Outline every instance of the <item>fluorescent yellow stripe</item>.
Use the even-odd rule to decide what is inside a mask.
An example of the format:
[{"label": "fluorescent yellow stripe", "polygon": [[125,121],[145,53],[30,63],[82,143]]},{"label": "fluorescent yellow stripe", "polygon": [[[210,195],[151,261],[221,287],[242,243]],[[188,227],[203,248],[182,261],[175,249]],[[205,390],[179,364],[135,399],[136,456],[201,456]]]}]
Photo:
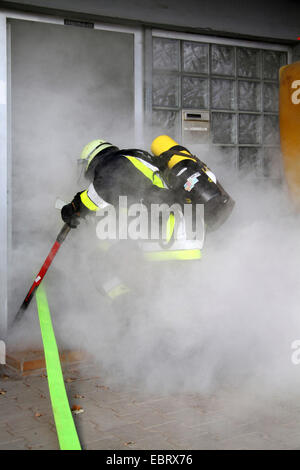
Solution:
[{"label": "fluorescent yellow stripe", "polygon": [[149,260],[157,261],[174,260],[191,260],[200,259],[201,257],[201,251],[198,249],[195,249],[191,250],[170,250],[155,252],[151,252],[145,253],[145,258]]},{"label": "fluorescent yellow stripe", "polygon": [[[168,166],[170,169],[174,167],[175,165],[181,161],[186,160],[191,160],[196,162],[197,160],[189,156],[185,157],[181,156],[175,154],[168,162]],[[187,153],[187,152],[183,150],[184,151],[179,151],[183,153]],[[186,154],[189,155],[191,154]]]},{"label": "fluorescent yellow stripe", "polygon": [[81,201],[88,209],[92,211],[96,211],[99,209],[97,205],[94,204],[88,196],[87,194],[87,190],[80,194]]},{"label": "fluorescent yellow stripe", "polygon": [[175,221],[175,217],[173,213],[171,213],[169,217],[167,223],[166,232],[166,241],[169,242],[172,236],[174,231]]},{"label": "fluorescent yellow stripe", "polygon": [[119,285],[109,291],[107,294],[111,299],[115,299],[117,297],[126,293],[130,292],[130,290],[126,285],[122,284]]},{"label": "fluorescent yellow stripe", "polygon": [[135,157],[126,156],[127,159],[130,160],[133,165],[149,179],[150,179],[153,184],[159,187],[164,188],[164,185],[160,177],[152,170]]},{"label": "fluorescent yellow stripe", "polygon": [[44,348],[45,357],[49,390],[59,443],[61,450],[81,450],[80,444],[70,408],[65,388],[56,341],[45,291],[41,283],[36,292],[36,298],[41,331]]}]

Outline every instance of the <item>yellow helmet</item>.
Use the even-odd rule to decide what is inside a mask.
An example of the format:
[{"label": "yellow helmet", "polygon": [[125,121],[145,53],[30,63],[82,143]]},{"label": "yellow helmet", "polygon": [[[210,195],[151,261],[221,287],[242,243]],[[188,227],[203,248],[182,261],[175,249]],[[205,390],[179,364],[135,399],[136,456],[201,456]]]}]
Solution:
[{"label": "yellow helmet", "polygon": [[88,143],[83,149],[80,156],[80,159],[86,162],[86,171],[94,157],[107,148],[112,147],[116,147],[111,144],[105,141],[106,140],[97,139]]}]

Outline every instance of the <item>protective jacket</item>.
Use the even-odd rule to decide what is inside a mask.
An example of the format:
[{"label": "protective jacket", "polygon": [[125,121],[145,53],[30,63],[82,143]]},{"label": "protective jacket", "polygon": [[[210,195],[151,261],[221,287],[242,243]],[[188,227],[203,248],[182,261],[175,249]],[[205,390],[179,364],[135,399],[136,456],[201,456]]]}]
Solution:
[{"label": "protective jacket", "polygon": [[[138,150],[121,150],[109,148],[100,155],[94,157],[89,166],[86,175],[91,182],[88,188],[78,193],[70,204],[63,207],[62,212],[63,220],[68,221],[64,217],[68,212],[83,216],[89,213],[94,213],[111,205],[117,208],[120,196],[127,196],[128,204],[141,202],[148,208],[153,204],[161,205],[166,204],[170,207],[179,201],[176,196],[176,192],[168,188],[161,176],[158,168],[151,163],[151,156],[145,152]],[[185,221],[181,214],[177,224],[174,223],[174,215],[170,213],[167,225],[167,244],[158,239],[137,240],[136,243],[143,258],[150,261],[181,260],[194,260],[200,258],[203,240],[190,240],[187,236],[185,228]],[[120,257],[119,250],[123,247],[116,240],[111,243],[99,243],[102,270],[99,270],[98,256],[93,254],[93,263],[95,263],[95,274],[92,278],[97,279],[97,288],[108,297],[114,301],[120,297],[127,296],[131,290],[128,286],[128,280],[124,281],[118,266]],[[135,266],[139,263],[131,263]]]},{"label": "protective jacket", "polygon": [[[77,194],[71,203],[62,209],[62,215],[67,212],[68,208],[79,215],[84,216],[88,213],[92,213],[111,205],[118,209],[119,196],[127,196],[127,204],[141,203],[148,208],[153,204],[161,205],[166,204],[169,208],[174,204],[180,204],[182,200],[177,198],[176,191],[170,190],[162,178],[157,167],[151,163],[151,156],[142,150],[119,150],[110,148],[104,153],[95,157],[89,166],[86,176],[92,181],[87,189]],[[151,239],[139,241],[139,245],[145,253],[146,258],[154,260],[160,260],[179,259],[183,260],[200,258],[203,239],[190,239],[186,226],[185,218],[177,212],[175,221],[172,213],[166,226],[165,239],[168,243],[164,243],[159,239]]]},{"label": "protective jacket", "polygon": [[80,193],[81,206],[81,210],[89,209],[91,211],[96,211],[104,207],[108,204],[116,206],[119,202],[119,196],[127,196],[129,204],[142,202],[147,206],[165,203],[169,205],[173,204],[175,200],[175,193],[169,190],[158,173],[158,168],[151,164],[146,152],[138,150],[119,150],[111,151],[109,148],[107,153],[103,155],[95,157],[90,166],[87,175],[92,181],[88,189]]}]

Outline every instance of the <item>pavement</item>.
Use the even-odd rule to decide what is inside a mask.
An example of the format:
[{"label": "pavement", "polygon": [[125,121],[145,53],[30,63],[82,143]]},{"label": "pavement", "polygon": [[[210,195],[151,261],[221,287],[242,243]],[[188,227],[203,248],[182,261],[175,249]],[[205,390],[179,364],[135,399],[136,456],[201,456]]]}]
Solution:
[{"label": "pavement", "polygon": [[[129,386],[108,386],[92,362],[68,367],[64,371],[65,384],[71,408],[74,405],[80,406],[83,411],[73,416],[83,449],[92,450],[100,449],[109,450],[141,450],[246,449],[300,449],[300,403],[296,392],[288,396],[255,397],[255,388],[226,388],[210,394],[189,393],[157,394]],[[55,450],[59,448],[49,396],[47,378],[44,372],[34,376],[20,377],[0,365],[0,450]]]}]

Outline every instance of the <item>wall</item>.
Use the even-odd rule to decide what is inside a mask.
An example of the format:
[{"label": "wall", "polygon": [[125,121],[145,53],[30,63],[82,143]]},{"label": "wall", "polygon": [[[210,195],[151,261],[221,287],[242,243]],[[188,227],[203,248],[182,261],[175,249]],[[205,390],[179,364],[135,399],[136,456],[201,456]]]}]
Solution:
[{"label": "wall", "polygon": [[116,0],[112,1],[102,0],[22,0],[18,2],[10,1],[0,2],[0,6],[6,7],[25,8],[35,11],[54,12],[58,13],[64,11],[66,15],[71,16],[96,18],[103,17],[144,23],[145,24],[162,25],[168,28],[200,31],[214,34],[219,33],[225,35],[236,36],[253,37],[278,41],[296,41],[300,33],[299,19],[300,11],[300,2],[296,0],[260,1],[242,2],[238,0],[225,1],[221,0],[187,0],[183,1],[173,0]]}]

